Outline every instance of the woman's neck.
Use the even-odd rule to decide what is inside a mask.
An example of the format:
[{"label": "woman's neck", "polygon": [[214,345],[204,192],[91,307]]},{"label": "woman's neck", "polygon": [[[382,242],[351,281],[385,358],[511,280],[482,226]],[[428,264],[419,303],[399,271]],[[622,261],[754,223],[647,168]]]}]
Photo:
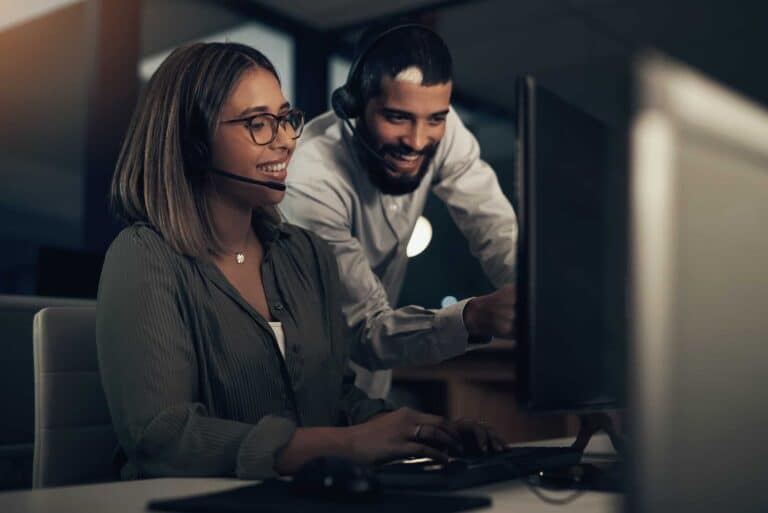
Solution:
[{"label": "woman's neck", "polygon": [[252,222],[252,208],[236,205],[223,201],[219,198],[213,198],[210,204],[215,230],[226,254],[231,256],[239,252],[247,252],[249,248],[262,247],[258,237],[253,233]]}]

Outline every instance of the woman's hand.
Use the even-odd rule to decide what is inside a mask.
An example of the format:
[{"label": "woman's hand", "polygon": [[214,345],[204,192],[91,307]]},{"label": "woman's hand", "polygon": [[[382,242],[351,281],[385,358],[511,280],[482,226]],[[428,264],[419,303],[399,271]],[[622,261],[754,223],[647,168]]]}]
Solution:
[{"label": "woman's hand", "polygon": [[319,456],[332,454],[371,464],[412,456],[429,457],[439,462],[446,462],[449,458],[448,454],[473,456],[478,453],[501,451],[505,445],[504,440],[485,424],[467,419],[448,421],[441,417],[424,413],[408,408],[402,408],[393,412],[381,414],[365,423],[343,428],[323,427],[297,428],[291,441],[276,455],[275,470],[281,474],[292,474],[308,461]]},{"label": "woman's hand", "polygon": [[437,461],[445,462],[448,458],[446,452],[460,453],[462,448],[460,434],[453,423],[448,422],[441,417],[420,412],[407,408],[401,408],[395,411],[377,416],[365,423],[348,427],[350,450],[355,459],[369,463],[373,463],[411,456],[419,456],[430,457]]},{"label": "woman's hand", "polygon": [[486,423],[469,419],[461,418],[448,423],[459,436],[462,444],[462,454],[467,456],[486,453],[499,452],[503,451],[508,443]]}]

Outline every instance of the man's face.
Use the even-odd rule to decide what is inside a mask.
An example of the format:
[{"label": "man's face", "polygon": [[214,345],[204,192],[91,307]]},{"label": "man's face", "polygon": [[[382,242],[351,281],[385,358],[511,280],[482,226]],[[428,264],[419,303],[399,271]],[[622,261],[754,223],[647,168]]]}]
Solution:
[{"label": "man's face", "polygon": [[409,68],[394,78],[386,76],[382,79],[380,95],[368,101],[364,114],[364,136],[386,161],[389,166],[377,161],[371,161],[368,167],[375,167],[370,173],[373,181],[384,192],[390,194],[406,194],[416,189],[424,176],[440,141],[444,135],[452,88],[452,82],[428,86],[421,86],[420,70]]}]

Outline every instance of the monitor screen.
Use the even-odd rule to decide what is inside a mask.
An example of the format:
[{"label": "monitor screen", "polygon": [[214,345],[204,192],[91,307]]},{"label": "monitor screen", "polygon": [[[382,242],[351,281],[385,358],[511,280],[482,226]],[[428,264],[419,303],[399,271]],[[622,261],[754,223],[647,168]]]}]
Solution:
[{"label": "monitor screen", "polygon": [[624,134],[574,106],[540,85],[530,76],[518,81],[518,134],[517,199],[520,228],[517,293],[518,365],[518,392],[522,406],[532,412],[577,412],[619,407],[624,404],[625,316],[626,191],[620,139]]}]

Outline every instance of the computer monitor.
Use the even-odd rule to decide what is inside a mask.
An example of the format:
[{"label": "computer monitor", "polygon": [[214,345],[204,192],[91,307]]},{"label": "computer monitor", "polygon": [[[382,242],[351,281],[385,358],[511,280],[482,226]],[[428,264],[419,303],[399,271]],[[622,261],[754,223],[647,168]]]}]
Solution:
[{"label": "computer monitor", "polygon": [[622,149],[625,132],[602,121],[565,101],[530,77],[522,77],[517,84],[517,134],[518,138],[517,203],[520,230],[517,280],[517,291],[518,399],[524,409],[538,413],[557,412],[584,413],[624,407],[626,338],[625,334],[626,234],[626,167]]},{"label": "computer monitor", "polygon": [[637,66],[638,101],[631,134],[632,236],[631,364],[632,462],[629,508],[633,513],[687,511],[756,513],[768,510],[768,348],[768,110],[679,64],[657,56],[646,56]]}]

